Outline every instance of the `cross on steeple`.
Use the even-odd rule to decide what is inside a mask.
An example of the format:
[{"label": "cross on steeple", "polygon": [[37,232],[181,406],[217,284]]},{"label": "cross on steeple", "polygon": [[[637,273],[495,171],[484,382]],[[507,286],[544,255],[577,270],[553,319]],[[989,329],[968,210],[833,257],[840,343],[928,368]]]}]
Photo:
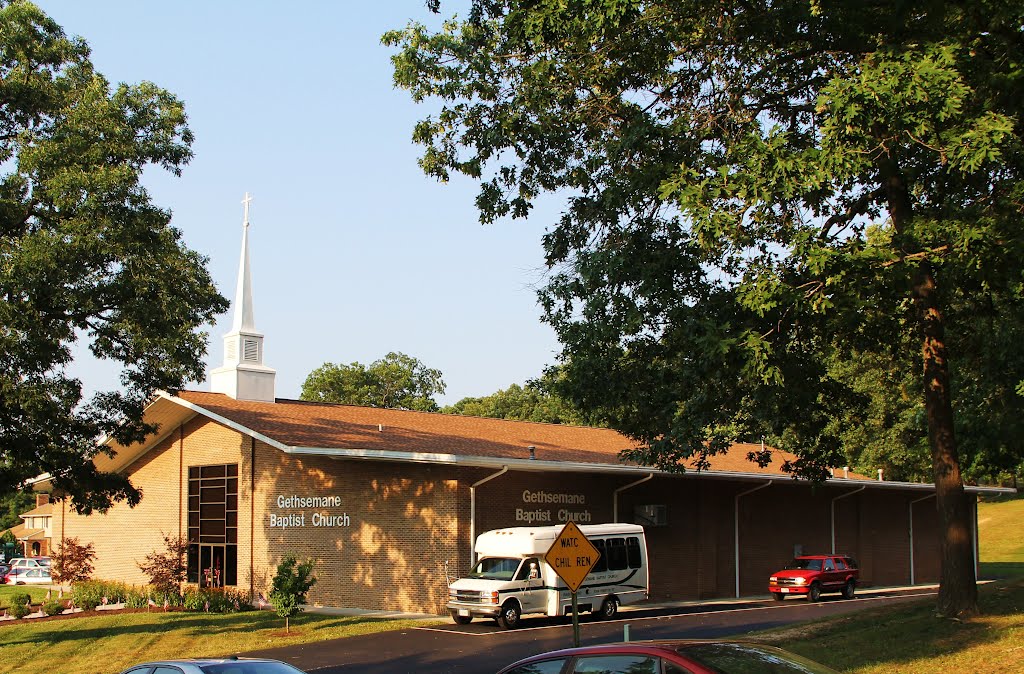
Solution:
[{"label": "cross on steeple", "polygon": [[252,198],[250,194],[246,191],[244,198],[241,203],[244,205],[244,209],[243,226],[248,227],[249,225],[249,208]]}]

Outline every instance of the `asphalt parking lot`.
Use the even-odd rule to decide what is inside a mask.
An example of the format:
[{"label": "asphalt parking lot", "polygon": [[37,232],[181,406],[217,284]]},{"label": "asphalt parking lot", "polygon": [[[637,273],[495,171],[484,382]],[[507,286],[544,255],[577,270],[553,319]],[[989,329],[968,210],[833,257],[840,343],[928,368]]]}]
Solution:
[{"label": "asphalt parking lot", "polygon": [[[278,658],[314,674],[396,674],[420,672],[443,674],[492,674],[506,664],[535,653],[572,646],[572,618],[527,617],[519,629],[503,631],[491,620],[476,620],[468,625],[443,624],[270,650],[247,654]],[[581,644],[621,641],[627,633],[631,640],[737,637],[750,632],[841,615],[874,606],[898,603],[935,593],[935,587],[914,587],[859,591],[852,601],[829,595],[816,604],[793,598],[780,603],[765,598],[625,607],[614,620],[597,622],[586,614],[581,616]]]}]

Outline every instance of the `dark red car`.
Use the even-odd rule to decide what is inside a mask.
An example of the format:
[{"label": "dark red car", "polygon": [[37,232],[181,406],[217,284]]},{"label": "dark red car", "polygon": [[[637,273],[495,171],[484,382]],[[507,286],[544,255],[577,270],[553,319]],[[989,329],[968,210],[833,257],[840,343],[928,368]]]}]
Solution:
[{"label": "dark red car", "polygon": [[834,670],[804,658],[770,646],[741,642],[679,640],[673,641],[616,643],[554,651],[521,660],[500,670],[497,674],[605,674],[609,672],[635,674],[747,674],[752,672],[778,674],[835,674]]},{"label": "dark red car", "polygon": [[822,593],[841,593],[847,599],[853,599],[859,578],[859,570],[855,559],[845,555],[803,555],[795,558],[782,570],[772,574],[769,580],[769,590],[775,600],[784,600],[787,595],[796,595],[805,596],[810,602],[818,601]]}]

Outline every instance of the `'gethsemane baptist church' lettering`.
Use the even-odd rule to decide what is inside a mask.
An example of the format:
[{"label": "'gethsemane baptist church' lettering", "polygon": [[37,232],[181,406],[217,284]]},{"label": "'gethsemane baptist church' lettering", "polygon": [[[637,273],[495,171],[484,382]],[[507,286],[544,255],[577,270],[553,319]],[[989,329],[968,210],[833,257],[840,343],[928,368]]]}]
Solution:
[{"label": "'gethsemane baptist church' lettering", "polygon": [[586,503],[584,494],[540,491],[532,491],[528,489],[522,492],[522,502],[534,507],[517,508],[515,516],[516,522],[532,525],[573,522],[580,523],[590,523],[594,520],[589,509],[572,510],[568,508],[561,508],[555,511],[551,508],[535,507],[538,505],[571,505],[582,506]]},{"label": "'gethsemane baptist church' lettering", "polygon": [[317,527],[350,527],[351,519],[347,512],[337,513],[325,512],[321,509],[342,508],[342,497],[332,495],[320,496],[280,495],[271,500],[271,507],[276,506],[279,512],[269,512],[269,528],[299,528],[308,526]]}]

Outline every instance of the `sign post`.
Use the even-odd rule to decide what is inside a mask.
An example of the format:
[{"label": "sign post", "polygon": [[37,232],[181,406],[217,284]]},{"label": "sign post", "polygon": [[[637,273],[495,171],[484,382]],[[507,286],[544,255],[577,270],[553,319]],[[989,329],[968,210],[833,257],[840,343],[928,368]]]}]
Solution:
[{"label": "sign post", "polygon": [[578,603],[577,591],[588,574],[600,557],[600,553],[590,542],[575,523],[570,521],[566,524],[544,557],[546,562],[566,584],[570,590],[572,603],[574,646],[580,646]]}]

